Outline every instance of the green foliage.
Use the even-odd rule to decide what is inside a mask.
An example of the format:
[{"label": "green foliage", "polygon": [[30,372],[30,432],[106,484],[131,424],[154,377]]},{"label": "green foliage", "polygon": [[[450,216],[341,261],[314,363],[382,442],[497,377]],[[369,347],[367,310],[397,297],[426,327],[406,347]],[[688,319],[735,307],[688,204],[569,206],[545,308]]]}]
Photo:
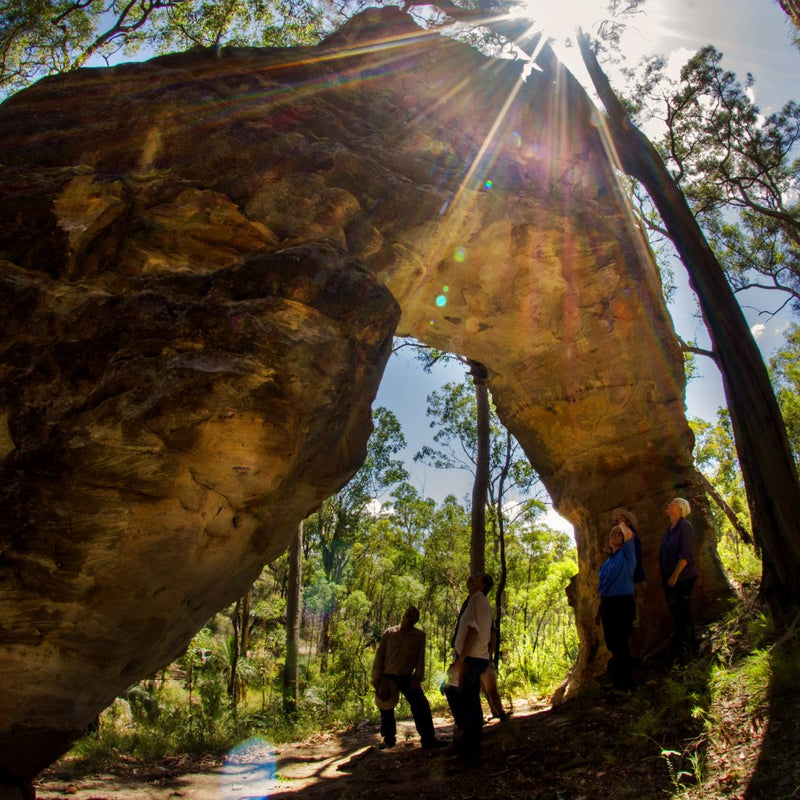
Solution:
[{"label": "green foliage", "polygon": [[[704,722],[710,715],[713,698],[708,679],[708,664],[703,661],[697,661],[685,667],[675,667],[659,679],[657,703],[650,698],[636,698],[639,707],[631,725],[631,735],[644,737],[653,741],[660,751],[677,749],[676,744],[689,738],[693,740],[702,733]],[[685,748],[681,748],[678,754],[683,754]]]},{"label": "green foliage", "polygon": [[[428,396],[427,416],[431,419],[430,426],[434,431],[433,440],[439,447],[424,446],[414,457],[415,461],[423,462],[437,469],[463,469],[475,474],[477,450],[477,408],[474,385],[469,377],[459,384],[448,383]],[[512,440],[510,458],[507,452],[506,432],[492,405],[490,411],[490,443],[489,447],[490,479],[489,493],[492,504],[497,495],[499,481],[507,458],[510,466],[506,489],[528,492],[538,479],[516,441]]]},{"label": "green foliage", "polygon": [[[694,455],[696,464],[706,475],[712,484],[734,510],[740,518],[746,518],[748,513],[742,476],[736,453],[729,413],[726,409],[718,409],[716,423],[713,424],[701,419],[691,419],[690,424],[695,435]],[[715,516],[716,530],[725,531],[729,526],[726,520],[719,516]]]},{"label": "green foliage", "polygon": [[718,665],[711,677],[711,691],[721,700],[725,699],[729,700],[735,695],[739,696],[743,701],[746,708],[751,713],[766,701],[772,675],[771,659],[768,650],[756,649],[739,662],[732,666]]},{"label": "green foliage", "polygon": [[[667,132],[657,146],[681,189],[735,291],[756,287],[786,292],[796,304],[800,295],[800,205],[796,191],[800,166],[796,150],[800,135],[800,104],[789,100],[780,111],[764,116],[751,99],[752,74],[741,84],[733,73],[722,68],[722,54],[710,45],[698,51],[683,67],[678,85],[673,85],[663,77],[664,60],[653,58],[642,72],[636,90],[640,116],[658,116],[666,121]],[[656,221],[651,220],[654,231],[665,234]]]},{"label": "green foliage", "polygon": [[[718,409],[717,422],[713,424],[701,419],[691,419],[690,424],[695,435],[695,446],[694,453],[696,464],[745,528],[749,531],[750,525],[749,509],[743,479],[739,465],[728,410]],[[761,560],[751,545],[744,543],[725,512],[714,502],[710,506],[717,537],[718,552],[729,576],[741,586],[752,586],[757,584],[761,575]]]},{"label": "green foliage", "polygon": [[323,568],[327,581],[340,584],[353,557],[353,547],[360,532],[360,527],[366,518],[368,508],[396,485],[406,480],[407,472],[401,460],[395,456],[405,447],[405,439],[396,416],[386,408],[377,408],[373,413],[375,429],[368,442],[366,458],[361,467],[348,484],[322,504],[321,508],[306,521],[304,528],[304,545],[307,549],[316,548],[321,556]]},{"label": "green foliage", "polygon": [[[398,623],[408,604],[420,607],[427,645],[426,691],[433,706],[445,704],[437,688],[450,658],[452,629],[466,591],[465,580],[469,570],[470,511],[452,495],[439,504],[423,497],[405,479],[407,474],[397,456],[405,440],[395,417],[378,408],[365,464],[349,483],[307,523],[303,563],[303,596],[297,713],[285,718],[280,708],[282,663],[285,656],[285,616],[288,561],[283,557],[268,565],[250,592],[249,614],[244,615],[242,602],[217,614],[196,634],[183,656],[165,672],[130,689],[122,716],[118,708],[103,715],[99,730],[81,742],[80,753],[97,756],[117,750],[157,759],[168,753],[221,752],[247,737],[261,734],[272,741],[301,736],[310,729],[353,724],[378,716],[372,700],[371,665],[383,629]],[[500,690],[506,695],[544,696],[561,681],[577,654],[578,640],[572,611],[566,602],[565,587],[577,570],[573,540],[541,524],[542,502],[523,494],[506,526],[505,536],[508,583],[503,608],[503,646],[499,672]],[[236,660],[238,687],[234,698],[227,696],[234,659],[234,632],[247,630],[247,649]],[[473,392],[467,386],[448,389],[452,399],[472,400]],[[498,575],[499,554],[489,547],[486,567]],[[521,463],[515,478],[519,487],[528,485],[528,467]],[[497,447],[507,443],[503,430],[495,429]]]},{"label": "green foliage", "polygon": [[793,325],[787,332],[784,346],[779,349],[770,361],[770,373],[779,406],[785,423],[790,444],[796,464],[800,470],[800,327]]},{"label": "green foliage", "polygon": [[510,527],[508,540],[509,585],[505,615],[503,666],[507,676],[506,686],[514,691],[546,694],[558,685],[577,656],[578,641],[573,612],[568,606],[565,589],[570,580],[577,572],[577,560],[573,542],[567,535],[542,526],[533,519],[519,521]]},{"label": "green foliage", "polygon": [[759,585],[761,579],[762,565],[761,560],[752,546],[741,541],[740,537],[726,532],[717,542],[717,550],[727,574],[739,585],[745,587],[755,587]]},{"label": "green foliage", "polygon": [[202,0],[144,0],[138,3],[93,0],[77,3],[66,0],[12,0],[3,4],[0,15],[0,96],[14,92],[43,76],[75,69],[94,57],[112,60],[120,54],[131,57],[143,51],[158,53],[174,52],[192,47],[213,47],[223,45],[252,45],[256,46],[306,44],[319,41],[325,25],[326,4],[315,0],[225,0],[221,3]]}]

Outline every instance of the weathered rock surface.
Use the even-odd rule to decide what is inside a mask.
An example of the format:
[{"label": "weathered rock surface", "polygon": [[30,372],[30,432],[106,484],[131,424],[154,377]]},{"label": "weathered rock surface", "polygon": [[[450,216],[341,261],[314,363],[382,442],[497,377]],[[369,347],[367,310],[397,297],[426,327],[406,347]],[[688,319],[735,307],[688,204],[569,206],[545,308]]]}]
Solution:
[{"label": "weathered rock surface", "polygon": [[282,552],[299,520],[350,477],[363,456],[370,410],[395,331],[485,363],[499,414],[525,448],[562,513],[575,524],[581,568],[572,588],[582,645],[571,688],[602,672],[606,655],[594,622],[596,578],[614,505],[627,505],[638,513],[651,589],[645,611],[647,645],[661,641],[666,619],[656,568],[664,501],[678,493],[695,503],[703,575],[696,598],[706,609],[727,590],[691,457],[691,435],[684,416],[682,362],[652,258],[613,174],[584,92],[545,48],[527,83],[520,83],[520,63],[488,59],[467,46],[421,30],[395,8],[366,12],[317,48],[241,49],[191,53],[44,80],[0,106],[0,290],[3,516],[0,534],[0,772],[25,781],[58,755],[116,694],[173,658],[209,615],[245,590],[265,562]]}]

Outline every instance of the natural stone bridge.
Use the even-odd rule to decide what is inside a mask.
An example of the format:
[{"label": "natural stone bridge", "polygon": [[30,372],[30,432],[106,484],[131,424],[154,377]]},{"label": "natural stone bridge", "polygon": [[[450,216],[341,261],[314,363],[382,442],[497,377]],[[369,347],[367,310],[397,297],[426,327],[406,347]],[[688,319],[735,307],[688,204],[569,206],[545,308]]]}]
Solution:
[{"label": "natural stone bridge", "polygon": [[394,7],[362,14],[317,48],[200,51],[43,80],[0,106],[0,319],[2,326],[0,601],[0,769],[8,782],[25,782],[60,754],[116,695],[173,659],[207,618],[246,590],[266,562],[283,552],[299,521],[348,480],[361,462],[370,428],[370,410],[395,333],[483,362],[499,415],[521,443],[561,513],[575,524],[581,570],[572,587],[582,645],[569,690],[602,671],[606,657],[593,622],[596,578],[614,505],[625,504],[638,512],[650,587],[645,614],[649,647],[663,637],[666,616],[655,576],[664,501],[678,493],[695,502],[702,575],[696,600],[706,608],[726,589],[691,455],[692,438],[684,416],[683,364],[650,251],[615,177],[586,94],[545,48],[525,83],[520,62],[490,59],[463,44],[421,30]]}]

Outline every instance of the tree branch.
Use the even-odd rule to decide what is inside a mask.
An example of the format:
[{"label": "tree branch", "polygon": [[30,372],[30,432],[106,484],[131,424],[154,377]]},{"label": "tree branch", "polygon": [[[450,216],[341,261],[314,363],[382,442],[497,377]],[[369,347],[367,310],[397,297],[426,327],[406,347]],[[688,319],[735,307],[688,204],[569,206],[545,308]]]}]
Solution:
[{"label": "tree branch", "polygon": [[678,338],[680,348],[682,352],[688,352],[707,357],[714,361],[718,366],[718,357],[714,351],[703,349],[689,344],[679,336]]},{"label": "tree branch", "polygon": [[706,476],[702,472],[698,470],[701,481],[706,491],[723,511],[731,524],[734,528],[742,541],[749,545],[754,545],[754,541],[751,534],[739,519],[737,514],[719,493]]}]

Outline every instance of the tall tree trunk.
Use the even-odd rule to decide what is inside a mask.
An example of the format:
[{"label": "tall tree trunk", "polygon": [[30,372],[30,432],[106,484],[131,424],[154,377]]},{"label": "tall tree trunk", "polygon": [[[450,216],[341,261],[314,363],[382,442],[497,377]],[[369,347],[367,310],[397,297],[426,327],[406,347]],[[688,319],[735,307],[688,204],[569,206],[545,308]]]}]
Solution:
[{"label": "tall tree trunk", "polygon": [[301,521],[290,544],[287,595],[286,656],[283,677],[283,715],[290,715],[296,713],[298,702],[298,670],[300,619],[302,588],[302,554],[303,524]]},{"label": "tall tree trunk", "polygon": [[800,505],[800,485],[784,425],[765,365],[737,301],[680,188],[672,178],[663,161],[649,140],[632,124],[592,51],[586,38],[581,36],[580,47],[584,62],[607,112],[607,128],[622,168],[645,187],[657,208],[689,276],[690,283],[698,298],[720,369],[753,524],[753,531],[762,548],[762,573],[761,596],[777,611],[800,602],[800,537],[797,532],[797,516]]},{"label": "tall tree trunk", "polygon": [[470,572],[483,571],[485,568],[485,550],[486,506],[490,474],[490,456],[489,452],[490,442],[490,414],[486,367],[478,362],[468,361],[475,391],[477,410],[477,438],[476,469],[472,492],[470,557]]},{"label": "tall tree trunk", "polygon": [[496,510],[497,517],[500,566],[500,574],[497,581],[495,622],[496,632],[495,649],[492,655],[496,665],[499,665],[501,648],[501,634],[503,599],[504,592],[507,580],[507,566],[505,542],[505,518],[503,509],[504,499],[504,485],[510,469],[511,464],[512,444],[510,431],[506,430],[506,456],[498,483]]},{"label": "tall tree trunk", "polygon": [[232,621],[233,626],[232,647],[232,651],[230,655],[230,671],[227,691],[235,711],[237,700],[237,675],[239,655],[240,639],[240,617],[241,599],[238,599],[235,605]]},{"label": "tall tree trunk", "polygon": [[249,648],[250,624],[250,612],[251,606],[252,588],[247,591],[241,601],[241,618],[240,641],[239,653],[246,658]]}]

